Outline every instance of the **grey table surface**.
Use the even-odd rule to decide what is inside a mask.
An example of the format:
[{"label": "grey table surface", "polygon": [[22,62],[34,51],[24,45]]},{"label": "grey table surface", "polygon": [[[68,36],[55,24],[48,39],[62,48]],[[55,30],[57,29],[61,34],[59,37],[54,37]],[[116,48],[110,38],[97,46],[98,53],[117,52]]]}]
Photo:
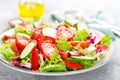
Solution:
[{"label": "grey table surface", "polygon": [[[115,49],[113,55],[111,59],[108,63],[103,66],[99,68],[85,73],[73,75],[67,76],[63,76],[55,77],[57,76],[51,77],[39,76],[26,74],[12,70],[8,68],[2,64],[0,62],[0,80],[120,80],[120,42],[120,38],[116,36],[116,42],[115,40],[114,45]],[[100,10],[104,12],[106,14],[108,14],[116,26],[120,26],[120,0],[44,0],[45,2],[46,9],[45,12],[45,18],[48,18],[49,20],[49,16],[53,11],[58,10],[70,10],[72,9],[77,10],[81,10],[87,14],[95,13]],[[0,0],[0,34],[2,34],[8,26],[8,21],[15,18],[19,17],[17,9],[18,1],[19,0]]]}]

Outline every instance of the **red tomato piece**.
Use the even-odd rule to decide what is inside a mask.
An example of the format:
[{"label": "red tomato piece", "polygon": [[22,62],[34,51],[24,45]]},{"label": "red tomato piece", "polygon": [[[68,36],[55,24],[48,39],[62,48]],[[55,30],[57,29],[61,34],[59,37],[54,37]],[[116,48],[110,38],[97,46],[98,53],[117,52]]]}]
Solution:
[{"label": "red tomato piece", "polygon": [[76,62],[75,62],[68,60],[64,60],[65,65],[73,69],[79,69],[83,66],[82,65]]},{"label": "red tomato piece", "polygon": [[18,57],[20,56],[20,54],[16,44],[14,42],[11,46],[11,48],[15,53],[17,58]]},{"label": "red tomato piece", "polygon": [[53,44],[57,43],[56,42],[55,38],[50,37],[48,36],[44,36],[44,42],[48,42]]},{"label": "red tomato piece", "polygon": [[16,44],[18,48],[18,49],[23,50],[29,42],[29,39],[23,36],[16,36]]},{"label": "red tomato piece", "polygon": [[72,55],[68,52],[59,52],[59,53],[62,59],[63,58],[67,58],[71,56]]},{"label": "red tomato piece", "polygon": [[44,36],[41,34],[39,34],[39,38],[38,36],[36,40],[37,40],[37,47],[39,48],[41,46],[41,42],[42,44],[44,40]]},{"label": "red tomato piece", "polygon": [[83,49],[88,48],[90,44],[90,41],[88,40],[86,41],[81,41],[80,43],[80,47]]},{"label": "red tomato piece", "polygon": [[59,26],[57,30],[56,38],[59,39],[63,39],[63,40],[68,38],[68,41],[70,39],[71,41],[71,37],[72,39],[75,35],[73,31],[71,30],[69,30],[71,29],[66,27],[66,26]]},{"label": "red tomato piece", "polygon": [[108,46],[103,44],[99,44],[95,46],[97,50],[98,49],[102,49],[105,50],[109,47]]},{"label": "red tomato piece", "polygon": [[41,33],[42,27],[38,27],[40,28],[37,28],[34,32],[33,36],[31,38],[35,40],[39,38],[41,35]]},{"label": "red tomato piece", "polygon": [[39,57],[38,53],[39,55],[38,50],[37,48],[33,48],[32,51],[31,66],[31,69],[34,70],[38,70],[40,65],[39,64]]},{"label": "red tomato piece", "polygon": [[53,38],[48,36],[44,36],[40,34],[38,39],[37,40],[37,47],[39,48],[43,42],[52,43],[52,44],[56,44],[56,40]]},{"label": "red tomato piece", "polygon": [[40,44],[39,48],[44,57],[45,58],[51,59],[50,58],[51,55],[52,57],[55,53],[55,51],[57,48],[55,44],[47,43],[43,42],[45,43],[41,43],[41,46]]},{"label": "red tomato piece", "polygon": [[71,45],[74,46],[75,46],[81,42],[79,41],[71,41]]},{"label": "red tomato piece", "polygon": [[7,40],[14,39],[14,37],[12,36],[4,35],[3,38],[3,40]]}]

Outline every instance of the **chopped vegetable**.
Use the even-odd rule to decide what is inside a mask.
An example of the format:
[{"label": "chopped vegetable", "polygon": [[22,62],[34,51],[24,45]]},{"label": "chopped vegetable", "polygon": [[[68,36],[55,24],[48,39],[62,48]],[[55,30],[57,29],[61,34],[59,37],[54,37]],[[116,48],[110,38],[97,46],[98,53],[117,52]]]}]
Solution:
[{"label": "chopped vegetable", "polygon": [[51,37],[56,38],[56,34],[57,30],[53,28],[49,27],[46,27],[42,29],[42,31],[43,35]]},{"label": "chopped vegetable", "polygon": [[[75,50],[71,51],[68,51],[68,53],[72,56],[84,56],[84,54],[82,52]],[[68,57],[67,56],[67,58],[68,58]]]},{"label": "chopped vegetable", "polygon": [[29,43],[29,39],[27,37],[21,36],[16,36],[16,44],[18,48],[18,49],[23,50],[28,44]]},{"label": "chopped vegetable", "polygon": [[111,43],[111,39],[109,34],[104,34],[106,35],[102,38],[101,43],[102,44],[109,45]]},{"label": "chopped vegetable", "polygon": [[71,56],[72,55],[68,52],[66,52],[60,51],[59,53],[62,59],[63,58],[67,58]]},{"label": "chopped vegetable", "polygon": [[86,39],[89,35],[89,33],[84,29],[79,31],[77,29],[76,34],[76,36],[72,39],[74,40],[78,40],[76,41],[82,40],[86,40]]},{"label": "chopped vegetable", "polygon": [[102,52],[102,51],[107,49],[109,47],[106,45],[102,44],[98,44],[94,47],[96,47],[96,52]]},{"label": "chopped vegetable", "polygon": [[82,61],[80,60],[86,61],[84,60],[90,61],[94,61],[95,59],[96,58],[85,56],[71,56],[71,58],[73,58],[75,60]]},{"label": "chopped vegetable", "polygon": [[[65,65],[58,52],[58,50],[54,50],[55,52],[55,53],[52,57],[51,55],[49,60],[47,59],[46,59],[44,64],[42,66],[40,70],[40,71],[45,72],[54,72],[52,71],[59,72],[57,71],[61,72],[66,71],[66,69]],[[57,68],[58,68],[58,69],[57,70]]]},{"label": "chopped vegetable", "polygon": [[3,36],[3,40],[5,40],[5,41],[10,39],[14,39],[14,37],[12,36],[5,35]]},{"label": "chopped vegetable", "polygon": [[16,33],[16,36],[22,36],[27,38],[30,39],[30,36],[28,34],[22,33]]},{"label": "chopped vegetable", "polygon": [[97,36],[88,36],[87,39],[88,41],[89,39],[90,43],[94,44],[96,37]]},{"label": "chopped vegetable", "polygon": [[35,40],[39,38],[41,35],[41,30],[42,30],[41,26],[35,29],[33,34],[31,38]]},{"label": "chopped vegetable", "polygon": [[77,30],[80,30],[78,31],[83,30],[89,31],[88,30],[88,26],[85,22],[81,21],[82,22],[77,23]]},{"label": "chopped vegetable", "polygon": [[38,49],[34,48],[33,47],[32,52],[31,65],[32,70],[38,70],[39,68],[39,58],[38,53]]},{"label": "chopped vegetable", "polygon": [[22,67],[20,61],[20,59],[18,58],[14,58],[16,59],[12,59],[11,62],[12,65],[18,67]]},{"label": "chopped vegetable", "polygon": [[80,42],[81,41],[71,41],[71,45],[73,46],[77,46]]},{"label": "chopped vegetable", "polygon": [[15,31],[17,33],[24,33],[30,35],[30,36],[33,35],[33,30],[32,30],[28,28],[24,28],[23,26],[17,25],[16,24]]},{"label": "chopped vegetable", "polygon": [[82,65],[76,62],[71,61],[67,60],[64,60],[64,62],[66,65],[67,66],[73,69],[79,69],[83,66]]},{"label": "chopped vegetable", "polygon": [[11,46],[11,48],[15,53],[18,58],[20,55],[19,51],[15,43],[14,42]]},{"label": "chopped vegetable", "polygon": [[70,50],[74,49],[73,48],[70,42],[69,42],[65,40],[57,40],[57,45],[60,49],[64,51]]},{"label": "chopped vegetable", "polygon": [[68,40],[73,38],[74,36],[74,32],[69,28],[65,26],[59,26],[57,30],[56,38],[59,39],[63,40],[67,40],[68,38]]},{"label": "chopped vegetable", "polygon": [[14,59],[15,55],[15,52],[11,49],[11,45],[13,45],[9,42],[5,42],[3,46],[0,48],[0,52],[3,53],[3,54],[7,60],[11,60]]},{"label": "chopped vegetable", "polygon": [[21,53],[20,58],[22,59],[26,57],[32,50],[36,45],[36,40],[35,42],[34,40],[30,42],[24,49]]},{"label": "chopped vegetable", "polygon": [[65,72],[67,70],[62,66],[64,65],[58,64],[54,64],[52,65],[48,65],[42,68],[41,71],[42,72]]},{"label": "chopped vegetable", "polygon": [[85,68],[90,67],[94,65],[95,58],[86,56],[71,56],[73,57],[66,59],[68,60],[80,63],[82,66],[82,68]]},{"label": "chopped vegetable", "polygon": [[86,40],[88,41],[81,41],[80,43],[80,47],[83,49],[88,48],[90,44],[90,41]]},{"label": "chopped vegetable", "polygon": [[54,56],[55,52],[56,48],[57,49],[56,45],[49,43],[44,43],[46,42],[40,44],[40,48],[41,52],[45,58],[50,59],[50,56]]},{"label": "chopped vegetable", "polygon": [[43,40],[44,42],[48,42],[54,44],[56,44],[56,42],[55,38],[47,36],[44,36]]}]

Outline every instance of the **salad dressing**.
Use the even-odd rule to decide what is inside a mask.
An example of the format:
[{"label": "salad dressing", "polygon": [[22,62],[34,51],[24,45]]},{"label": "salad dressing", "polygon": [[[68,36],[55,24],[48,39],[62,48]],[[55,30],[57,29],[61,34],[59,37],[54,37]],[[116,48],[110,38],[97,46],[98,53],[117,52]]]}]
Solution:
[{"label": "salad dressing", "polygon": [[18,8],[19,10],[20,18],[24,20],[27,19],[39,20],[42,16],[43,18],[44,12],[44,4],[42,3],[37,2],[33,1],[35,2],[26,2],[19,4]]}]

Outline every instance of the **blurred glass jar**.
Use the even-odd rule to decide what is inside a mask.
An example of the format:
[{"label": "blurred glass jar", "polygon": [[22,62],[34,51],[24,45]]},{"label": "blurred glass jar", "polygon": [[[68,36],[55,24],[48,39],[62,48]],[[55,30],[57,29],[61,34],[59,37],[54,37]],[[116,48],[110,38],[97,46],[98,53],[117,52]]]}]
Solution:
[{"label": "blurred glass jar", "polygon": [[18,7],[19,12],[20,16],[21,19],[27,22],[32,22],[30,21],[34,22],[32,21],[38,21],[43,17],[44,13],[44,7],[45,9],[44,5],[43,0],[20,0]]}]

